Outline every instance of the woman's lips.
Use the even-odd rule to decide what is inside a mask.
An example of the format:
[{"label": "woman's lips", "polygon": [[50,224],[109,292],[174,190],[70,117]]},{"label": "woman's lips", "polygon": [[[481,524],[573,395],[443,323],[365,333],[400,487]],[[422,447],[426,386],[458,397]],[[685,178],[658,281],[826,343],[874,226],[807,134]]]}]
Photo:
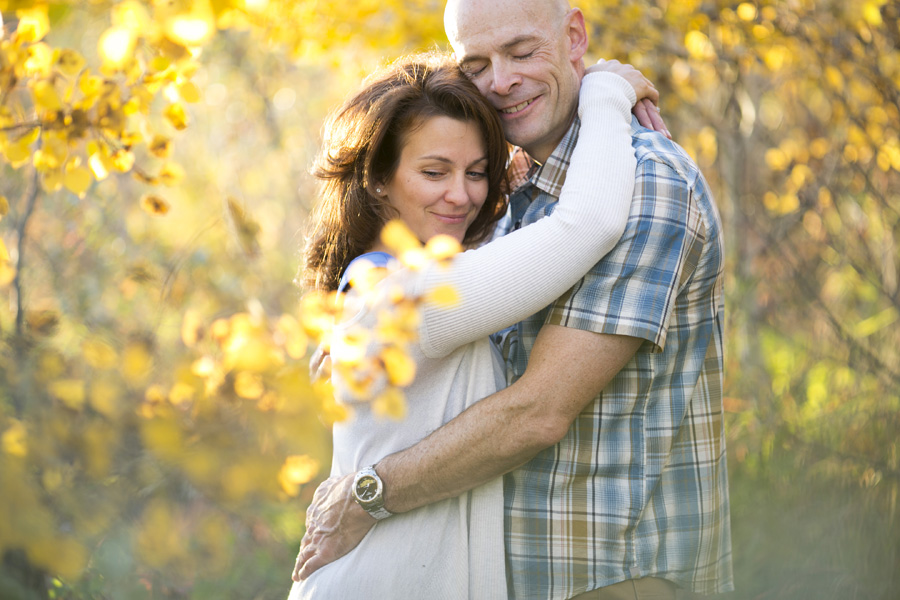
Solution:
[{"label": "woman's lips", "polygon": [[433,213],[436,218],[442,222],[449,224],[455,224],[464,223],[466,219],[467,214],[453,215],[448,215]]}]

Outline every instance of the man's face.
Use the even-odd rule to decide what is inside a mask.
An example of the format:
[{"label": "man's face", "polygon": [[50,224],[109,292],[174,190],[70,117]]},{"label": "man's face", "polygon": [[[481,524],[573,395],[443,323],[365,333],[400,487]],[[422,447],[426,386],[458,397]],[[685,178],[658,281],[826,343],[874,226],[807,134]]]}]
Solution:
[{"label": "man's face", "polygon": [[450,0],[445,15],[445,27],[460,66],[482,93],[498,111],[508,141],[525,149],[531,156],[540,161],[546,160],[561,140],[571,123],[576,110],[583,68],[582,57],[587,44],[583,21],[580,11],[567,11],[567,5],[551,0]]}]

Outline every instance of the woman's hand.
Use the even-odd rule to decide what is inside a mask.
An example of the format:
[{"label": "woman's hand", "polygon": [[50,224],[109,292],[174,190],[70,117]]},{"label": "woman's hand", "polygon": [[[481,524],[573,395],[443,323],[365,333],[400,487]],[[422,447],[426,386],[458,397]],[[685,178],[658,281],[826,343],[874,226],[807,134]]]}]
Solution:
[{"label": "woman's hand", "polygon": [[622,77],[631,84],[635,91],[637,98],[637,102],[632,111],[642,126],[664,134],[667,138],[671,139],[671,135],[660,115],[658,107],[659,94],[652,82],[639,71],[629,64],[623,64],[616,60],[608,60],[600,59],[597,64],[587,68],[586,73],[609,71]]}]

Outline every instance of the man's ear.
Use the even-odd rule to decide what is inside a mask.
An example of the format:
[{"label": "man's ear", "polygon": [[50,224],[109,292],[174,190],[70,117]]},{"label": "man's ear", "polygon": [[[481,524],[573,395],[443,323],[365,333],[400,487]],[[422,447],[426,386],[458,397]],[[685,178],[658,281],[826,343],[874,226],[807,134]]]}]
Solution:
[{"label": "man's ear", "polygon": [[582,59],[586,52],[588,47],[588,38],[583,13],[577,8],[572,8],[566,16],[565,21],[566,33],[569,40],[569,55],[572,62],[578,61]]}]

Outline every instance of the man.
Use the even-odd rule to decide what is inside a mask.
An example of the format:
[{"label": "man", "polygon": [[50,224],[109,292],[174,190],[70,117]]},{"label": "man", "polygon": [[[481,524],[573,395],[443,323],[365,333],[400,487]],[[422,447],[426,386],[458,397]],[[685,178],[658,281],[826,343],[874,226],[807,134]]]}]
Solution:
[{"label": "man", "polygon": [[[375,504],[366,504],[372,515],[403,512],[461,493],[504,473],[506,560],[513,598],[674,598],[676,586],[704,594],[732,590],[729,518],[722,411],[723,247],[719,217],[700,173],[683,151],[664,137],[634,125],[632,136],[638,162],[635,191],[628,227],[615,249],[562,298],[517,326],[518,344],[512,357],[513,385],[479,402],[415,446],[385,458],[362,476],[373,485],[380,478],[384,491]],[[510,199],[509,227],[525,226],[553,210],[580,127],[576,114],[587,36],[582,14],[562,0],[449,0],[444,25],[461,67],[499,112],[508,140],[525,151],[516,153],[511,172],[523,175]],[[376,521],[351,498],[352,476],[328,481],[317,492],[295,573],[302,577],[351,550]]]}]

